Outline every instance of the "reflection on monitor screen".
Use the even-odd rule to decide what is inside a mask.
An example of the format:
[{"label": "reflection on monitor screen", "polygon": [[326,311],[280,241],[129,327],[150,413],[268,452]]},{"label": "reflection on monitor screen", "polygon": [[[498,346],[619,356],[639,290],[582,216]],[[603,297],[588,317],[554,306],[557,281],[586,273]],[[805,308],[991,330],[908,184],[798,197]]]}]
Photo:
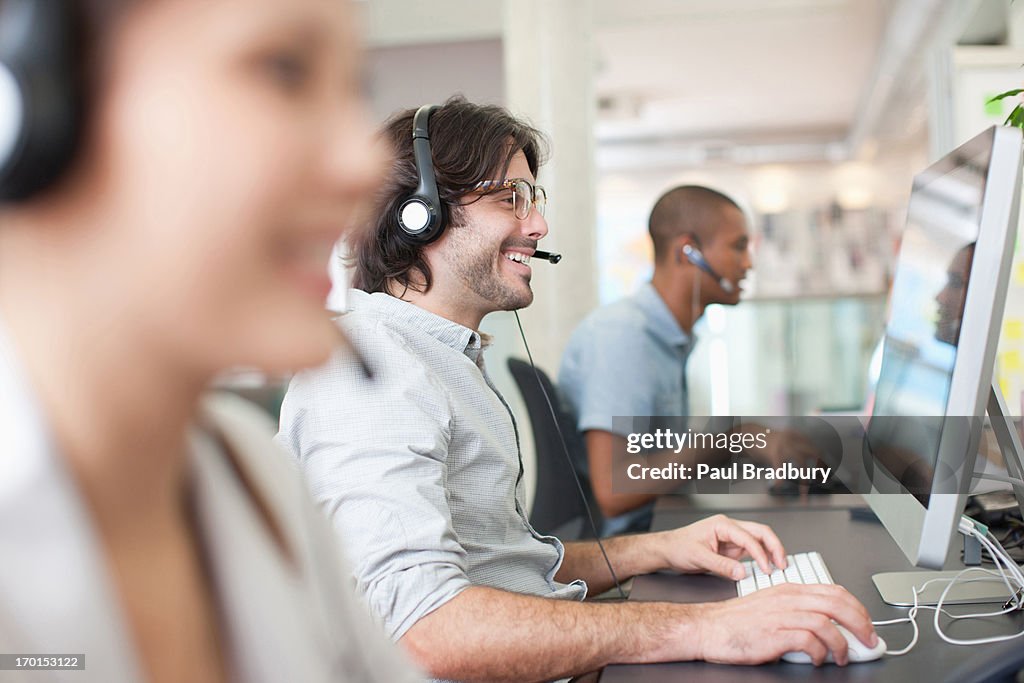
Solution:
[{"label": "reflection on monitor screen", "polygon": [[908,218],[893,285],[881,369],[872,417],[901,418],[873,420],[867,437],[876,461],[926,505],[937,458],[942,426],[945,417],[978,232],[991,150],[987,149],[981,154],[960,161],[945,173],[924,173],[916,178],[908,208]]}]

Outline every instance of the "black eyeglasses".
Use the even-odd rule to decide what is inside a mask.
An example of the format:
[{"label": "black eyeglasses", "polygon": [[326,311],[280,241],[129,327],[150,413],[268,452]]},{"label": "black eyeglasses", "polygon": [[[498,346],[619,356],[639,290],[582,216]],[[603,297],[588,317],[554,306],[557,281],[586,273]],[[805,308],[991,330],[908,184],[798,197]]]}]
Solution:
[{"label": "black eyeglasses", "polygon": [[532,207],[536,206],[539,213],[543,216],[545,212],[547,199],[545,188],[538,185],[534,185],[522,178],[502,180],[482,181],[476,185],[476,189],[491,193],[506,189],[511,190],[515,217],[521,220],[526,220],[529,216]]}]

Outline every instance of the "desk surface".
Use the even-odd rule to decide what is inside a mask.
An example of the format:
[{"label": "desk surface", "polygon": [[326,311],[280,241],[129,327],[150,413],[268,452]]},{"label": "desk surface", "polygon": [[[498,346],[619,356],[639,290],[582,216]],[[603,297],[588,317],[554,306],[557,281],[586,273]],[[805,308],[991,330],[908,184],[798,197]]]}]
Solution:
[{"label": "desk surface", "polygon": [[743,512],[756,512],[791,509],[811,510],[864,508],[865,503],[862,497],[856,494],[806,495],[789,497],[772,495],[766,492],[736,493],[687,495],[664,495],[659,497],[655,504],[651,531],[672,529],[694,521],[694,512],[704,515],[719,513],[733,514]]},{"label": "desk surface", "polygon": [[[751,682],[788,680],[795,677],[808,681],[942,680],[956,667],[998,649],[999,645],[965,647],[946,644],[934,632],[931,611],[923,611],[917,616],[922,635],[917,645],[908,655],[884,658],[875,662],[855,664],[842,668],[829,665],[820,668],[782,662],[753,667],[728,666],[694,662],[648,665],[619,665],[606,667],[601,679],[602,683],[686,681]],[[836,583],[844,586],[861,600],[876,621],[904,616],[906,610],[889,606],[882,602],[870,578],[876,572],[914,569],[878,522],[852,519],[848,509],[809,509],[777,508],[729,512],[732,517],[767,523],[774,528],[789,552],[820,551]],[[635,578],[630,600],[689,603],[720,600],[735,597],[734,582],[709,576],[683,576],[656,574]],[[945,632],[955,637],[968,638],[1011,633],[1024,629],[1024,616],[1019,614],[992,619],[990,624],[974,620],[944,625]],[[913,633],[909,624],[879,627],[879,632],[892,650],[905,647]],[[686,524],[707,515],[708,510],[672,510],[672,520]],[[973,606],[958,606],[950,609],[963,614]]]}]

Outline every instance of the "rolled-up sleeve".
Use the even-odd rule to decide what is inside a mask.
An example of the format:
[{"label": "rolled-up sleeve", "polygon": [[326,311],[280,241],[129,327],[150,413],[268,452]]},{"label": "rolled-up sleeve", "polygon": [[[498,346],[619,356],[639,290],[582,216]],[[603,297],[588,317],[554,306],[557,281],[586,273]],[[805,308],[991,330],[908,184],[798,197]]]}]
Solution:
[{"label": "rolled-up sleeve", "polygon": [[452,409],[446,389],[397,336],[378,325],[348,331],[359,348],[372,349],[373,380],[368,380],[351,360],[339,355],[323,368],[298,375],[292,382],[282,408],[281,429],[276,439],[291,452],[304,472],[316,501],[322,506],[342,540],[353,563],[357,587],[393,639],[399,639],[419,619],[446,603],[468,586],[466,553],[453,529],[446,488],[448,447],[451,435]]}]

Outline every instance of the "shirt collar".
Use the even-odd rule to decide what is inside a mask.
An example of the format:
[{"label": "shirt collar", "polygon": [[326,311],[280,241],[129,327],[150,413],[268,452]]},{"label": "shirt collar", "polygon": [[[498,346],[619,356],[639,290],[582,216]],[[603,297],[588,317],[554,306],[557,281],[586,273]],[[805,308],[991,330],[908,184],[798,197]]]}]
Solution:
[{"label": "shirt collar", "polygon": [[491,336],[477,332],[413,304],[383,292],[368,293],[357,289],[350,289],[348,297],[348,311],[373,310],[390,321],[403,325],[414,326],[455,350],[466,355],[476,362],[482,352],[492,341]]},{"label": "shirt collar", "polygon": [[635,294],[634,298],[639,308],[647,315],[647,328],[659,338],[668,344],[676,346],[686,346],[692,343],[692,336],[687,334],[681,327],[651,282],[646,282]]}]

